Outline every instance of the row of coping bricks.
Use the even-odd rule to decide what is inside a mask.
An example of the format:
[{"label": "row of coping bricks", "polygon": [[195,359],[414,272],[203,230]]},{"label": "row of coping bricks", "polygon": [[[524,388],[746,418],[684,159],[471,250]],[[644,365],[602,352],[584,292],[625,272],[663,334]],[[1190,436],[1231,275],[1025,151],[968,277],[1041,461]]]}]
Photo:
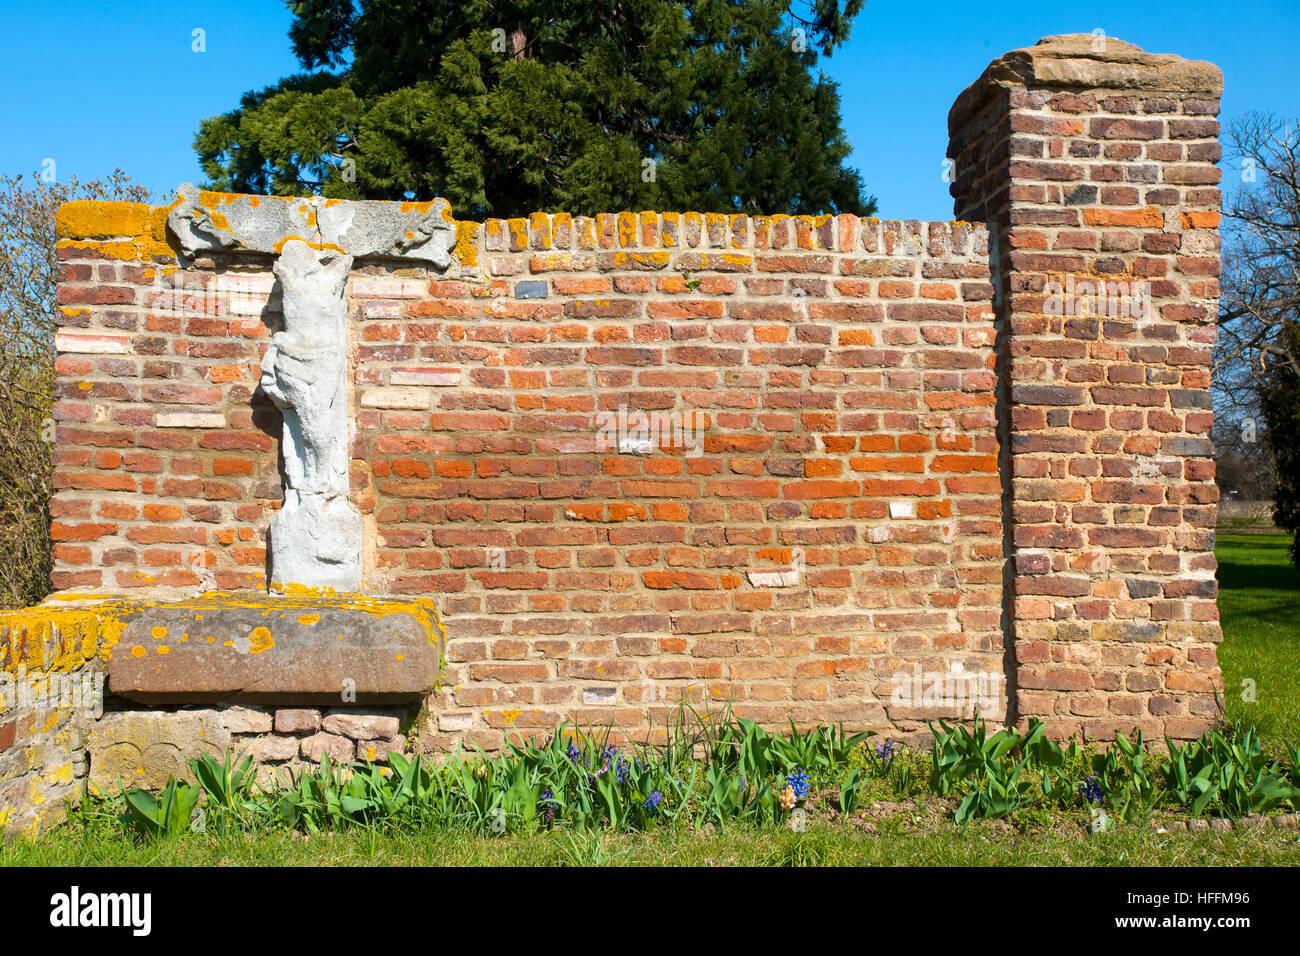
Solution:
[{"label": "row of coping bricks", "polygon": [[486,220],[482,226],[483,248],[490,252],[521,252],[529,250],[662,249],[703,247],[742,250],[788,249],[867,252],[888,255],[987,256],[987,230],[983,223],[883,220],[849,214],[812,216],[675,213],[599,213],[593,217],[536,213],[526,218]]}]

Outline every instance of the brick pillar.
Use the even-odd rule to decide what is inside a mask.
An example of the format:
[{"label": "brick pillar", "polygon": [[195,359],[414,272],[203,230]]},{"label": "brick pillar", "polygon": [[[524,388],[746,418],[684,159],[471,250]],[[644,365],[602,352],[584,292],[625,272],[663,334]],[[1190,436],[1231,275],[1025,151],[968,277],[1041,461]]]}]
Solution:
[{"label": "brick pillar", "polygon": [[1193,737],[1214,722],[1220,688],[1214,544],[1217,499],[1211,441],[1210,365],[1219,290],[1218,100],[1223,77],[1213,64],[1151,54],[1116,39],[1074,35],[1053,37],[999,58],[958,98],[949,117],[956,217],[988,222],[999,334],[1006,569],[1006,629],[1015,719],[1042,717],[1057,736],[1080,732],[1092,740],[1140,725],[1148,734]]}]

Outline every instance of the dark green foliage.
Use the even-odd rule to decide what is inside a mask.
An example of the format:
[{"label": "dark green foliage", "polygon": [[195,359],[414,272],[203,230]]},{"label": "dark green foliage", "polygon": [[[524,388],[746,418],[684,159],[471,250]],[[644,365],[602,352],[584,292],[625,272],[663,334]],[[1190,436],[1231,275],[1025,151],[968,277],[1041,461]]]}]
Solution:
[{"label": "dark green foliage", "polygon": [[1166,783],[1174,799],[1195,815],[1206,813],[1234,818],[1281,809],[1294,809],[1300,805],[1300,791],[1290,783],[1297,771],[1294,762],[1288,774],[1280,759],[1267,755],[1254,731],[1247,729],[1225,734],[1216,730],[1181,747],[1169,742],[1170,759],[1163,769]]},{"label": "dark green foliage", "polygon": [[[160,798],[136,789],[120,792],[112,815],[149,838],[212,826],[219,833],[287,828],[312,833],[361,827],[456,829],[495,835],[550,829],[645,831],[682,824],[697,829],[712,825],[793,826],[795,808],[834,808],[847,818],[882,792],[893,801],[925,789],[956,802],[955,823],[985,818],[1049,826],[1058,812],[1091,811],[1093,830],[1111,830],[1114,820],[1137,822],[1166,806],[1194,816],[1241,816],[1300,809],[1300,747],[1291,747],[1284,758],[1268,755],[1252,729],[1233,727],[1213,730],[1182,746],[1167,740],[1168,754],[1150,754],[1139,731],[1130,738],[1119,734],[1106,752],[1049,740],[1043,723],[1033,720],[1026,732],[1003,728],[990,735],[981,720],[971,729],[941,725],[934,735],[929,786],[913,777],[911,767],[922,754],[890,742],[870,746],[871,733],[848,736],[835,727],[773,735],[752,722],[725,714],[720,720],[699,718],[691,731],[681,720],[664,747],[614,748],[607,729],[589,735],[563,728],[543,744],[511,744],[499,755],[455,753],[440,761],[390,754],[388,767],[367,763],[339,766],[325,757],[319,765],[257,790],[251,761],[218,763],[208,756],[189,762],[200,786],[169,783]],[[811,788],[790,805],[781,805],[781,795],[794,781],[792,774],[805,774]]]},{"label": "dark green foliage", "polygon": [[203,792],[198,786],[178,782],[170,776],[163,790],[158,796],[139,789],[123,791],[122,797],[124,810],[119,818],[145,836],[153,838],[182,833],[192,827],[196,807]]},{"label": "dark green foliage", "polygon": [[[157,837],[191,828],[219,832],[286,828],[309,832],[392,825],[422,828],[462,828],[486,834],[517,833],[562,826],[580,829],[648,830],[681,822],[698,827],[739,822],[772,826],[785,822],[794,806],[780,807],[779,797],[792,773],[806,771],[814,787],[831,786],[844,779],[836,801],[842,809],[858,805],[862,772],[848,768],[851,754],[868,735],[847,736],[836,728],[819,728],[803,733],[771,734],[747,720],[699,718],[688,732],[685,712],[665,748],[634,747],[620,751],[609,743],[608,729],[588,734],[562,728],[545,744],[509,745],[499,756],[459,752],[439,761],[390,753],[387,766],[365,763],[343,767],[325,757],[316,769],[298,771],[257,791],[251,760],[218,762],[208,755],[189,762],[199,786],[169,782],[161,800],[140,789],[121,791],[112,814],[144,836]],[[797,804],[806,805],[812,794],[799,797]]]},{"label": "dark green foliage", "polygon": [[954,818],[959,824],[975,818],[1008,818],[1021,809],[1034,806],[1063,809],[1088,808],[1104,823],[1106,813],[1127,821],[1142,819],[1158,806],[1170,804],[1190,814],[1235,817],[1300,808],[1300,791],[1294,785],[1300,748],[1291,748],[1289,771],[1280,758],[1267,755],[1253,729],[1234,727],[1212,730],[1181,746],[1166,738],[1167,755],[1149,753],[1139,730],[1130,738],[1117,734],[1112,746],[1104,753],[1091,753],[1072,741],[1064,748],[1045,737],[1043,723],[1032,719],[1027,734],[1011,728],[988,736],[981,721],[973,731],[940,723],[943,732],[934,731],[931,785],[937,793],[962,798]]},{"label": "dark green foliage", "polygon": [[458,4],[428,0],[307,0],[291,4],[296,18],[289,35],[303,68],[339,70],[296,75],[243,98],[238,109],[204,121],[194,143],[213,189],[396,200],[446,197],[461,218],[520,216],[535,211],[595,212],[648,209],[804,214],[875,211],[857,172],[842,165],[851,148],[842,132],[837,85],[815,71],[818,58],[843,43],[863,0],[814,0],[811,5],[784,0],[696,0],[606,0],[577,4],[532,0],[504,7],[479,0]]}]

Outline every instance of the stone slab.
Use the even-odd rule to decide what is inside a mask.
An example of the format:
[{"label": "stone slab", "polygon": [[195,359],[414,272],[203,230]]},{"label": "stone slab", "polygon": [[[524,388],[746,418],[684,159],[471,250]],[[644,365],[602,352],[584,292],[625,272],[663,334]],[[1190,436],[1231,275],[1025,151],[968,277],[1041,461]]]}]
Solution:
[{"label": "stone slab", "polygon": [[177,188],[178,200],[168,215],[167,224],[188,258],[205,251],[279,255],[287,240],[295,239],[352,256],[423,260],[444,271],[451,263],[450,251],[455,242],[455,228],[448,203],[441,198],[427,203],[370,201],[346,201],[316,197],[259,196],[203,191],[186,182]]},{"label": "stone slab", "polygon": [[1221,70],[1213,64],[1166,54],[1152,54],[1117,38],[1090,34],[1069,34],[1045,37],[1033,46],[1008,52],[991,63],[980,77],[960,94],[950,111],[948,122],[950,136],[961,130],[997,90],[1013,87],[1078,91],[1098,90],[1112,92],[1158,93],[1163,92],[1214,99],[1222,95],[1223,79]]},{"label": "stone slab", "polygon": [[230,702],[265,704],[341,704],[392,703],[420,698],[436,685],[446,634],[432,606],[428,601],[369,598],[295,598],[257,593],[242,593],[143,606],[125,614],[126,624],[117,642],[107,650],[108,692],[114,695],[148,704]]}]

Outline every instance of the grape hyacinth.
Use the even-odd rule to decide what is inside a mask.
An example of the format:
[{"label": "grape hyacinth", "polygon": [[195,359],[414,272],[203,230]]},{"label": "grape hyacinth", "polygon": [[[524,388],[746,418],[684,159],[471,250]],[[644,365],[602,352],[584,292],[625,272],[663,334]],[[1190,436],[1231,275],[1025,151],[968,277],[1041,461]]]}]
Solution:
[{"label": "grape hyacinth", "polygon": [[1089,775],[1081,786],[1081,791],[1084,798],[1089,802],[1094,804],[1100,803],[1105,795],[1104,789],[1094,776]]},{"label": "grape hyacinth", "polygon": [[801,768],[797,768],[794,772],[788,775],[786,779],[787,787],[791,789],[797,799],[803,799],[808,795],[810,788],[810,780],[807,774]]}]

